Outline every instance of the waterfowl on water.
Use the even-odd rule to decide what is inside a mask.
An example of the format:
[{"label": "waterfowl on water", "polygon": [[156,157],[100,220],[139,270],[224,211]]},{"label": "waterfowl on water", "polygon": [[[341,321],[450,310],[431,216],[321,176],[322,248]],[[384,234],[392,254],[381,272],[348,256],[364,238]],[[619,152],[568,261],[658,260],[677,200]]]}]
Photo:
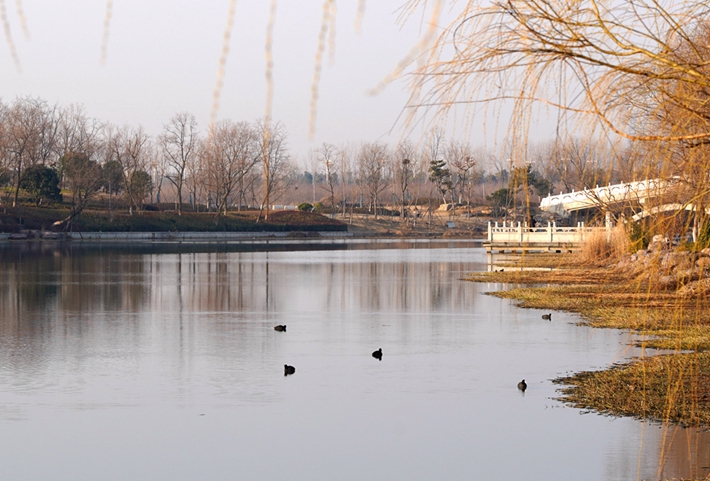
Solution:
[{"label": "waterfowl on water", "polygon": [[373,352],[372,355],[375,358],[381,361],[382,359],[382,350],[380,347],[379,349]]},{"label": "waterfowl on water", "polygon": [[519,390],[524,392],[527,388],[527,385],[524,379],[518,383],[517,386]]},{"label": "waterfowl on water", "polygon": [[549,320],[551,320],[551,313],[547,314],[543,314],[542,316],[542,319]]},{"label": "waterfowl on water", "polygon": [[285,325],[278,325],[274,327],[274,330],[282,332],[285,332],[287,326]]},{"label": "waterfowl on water", "polygon": [[290,366],[285,364],[284,367],[284,374],[285,376],[290,375],[295,373],[295,368],[294,366]]}]

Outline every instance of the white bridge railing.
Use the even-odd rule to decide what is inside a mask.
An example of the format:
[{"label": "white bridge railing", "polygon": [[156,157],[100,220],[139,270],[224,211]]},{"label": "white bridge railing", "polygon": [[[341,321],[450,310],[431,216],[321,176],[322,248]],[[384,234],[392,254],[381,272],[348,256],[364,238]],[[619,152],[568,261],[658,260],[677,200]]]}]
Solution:
[{"label": "white bridge railing", "polygon": [[561,193],[557,195],[549,195],[541,200],[540,209],[550,212],[556,212],[560,215],[579,210],[613,204],[636,202],[644,202],[648,199],[664,196],[679,184],[679,177],[672,177],[667,179],[649,179],[627,183],[623,183],[568,193]]},{"label": "white bridge railing", "polygon": [[492,223],[488,222],[488,243],[496,245],[505,244],[578,244],[583,242],[586,237],[593,233],[600,232],[608,232],[610,227],[587,227],[581,222],[575,227],[559,227],[554,223],[548,223],[546,227],[529,227],[525,224],[518,222],[516,226],[511,220],[510,224],[504,222],[500,226],[498,222]]}]

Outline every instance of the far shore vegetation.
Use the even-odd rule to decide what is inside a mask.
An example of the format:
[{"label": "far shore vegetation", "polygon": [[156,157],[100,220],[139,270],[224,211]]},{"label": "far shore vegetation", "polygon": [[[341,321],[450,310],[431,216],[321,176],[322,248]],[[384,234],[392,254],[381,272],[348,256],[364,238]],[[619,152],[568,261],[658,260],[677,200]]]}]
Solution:
[{"label": "far shore vegetation", "polygon": [[[595,185],[636,180],[638,156],[629,146],[617,146],[572,136],[529,143],[524,158],[515,155],[509,146],[494,150],[448,135],[436,127],[411,138],[404,137],[394,145],[370,140],[342,144],[322,143],[298,155],[289,150],[287,129],[277,121],[224,119],[211,126],[198,126],[192,113],[180,112],[167,120],[160,132],[149,134],[139,125],[115,125],[88,116],[80,105],[53,105],[40,98],[22,97],[0,101],[0,214],[16,218],[0,225],[5,232],[17,228],[44,209],[63,215],[39,227],[60,232],[92,227],[111,231],[111,221],[129,215],[132,220],[119,222],[115,230],[126,229],[125,224],[145,225],[141,217],[154,218],[198,214],[212,218],[213,229],[206,220],[200,229],[229,230],[236,221],[222,218],[241,215],[245,211],[256,211],[256,221],[264,221],[283,207],[310,206],[308,210],[352,224],[357,217],[369,221],[388,220],[400,224],[384,230],[421,229],[424,225],[440,230],[450,221],[466,224],[471,233],[482,235],[489,220],[549,222],[555,219],[533,207],[552,192],[584,189]],[[175,221],[187,230],[199,228],[194,221]]]},{"label": "far shore vegetation", "polygon": [[[108,213],[100,210],[87,210],[72,222],[71,230],[75,232],[268,232],[301,231],[307,232],[322,231],[347,231],[348,227],[345,223],[317,213],[297,211],[283,211],[273,212],[268,219],[258,219],[259,211],[230,212],[227,216],[220,216],[219,222],[215,224],[215,216],[206,213],[184,212],[180,215],[173,211],[145,211],[138,215],[131,215],[124,211]],[[10,209],[4,214],[0,210],[0,232],[45,231],[52,230],[52,226],[67,216],[71,210],[68,206],[56,206],[50,207],[22,206]]]}]

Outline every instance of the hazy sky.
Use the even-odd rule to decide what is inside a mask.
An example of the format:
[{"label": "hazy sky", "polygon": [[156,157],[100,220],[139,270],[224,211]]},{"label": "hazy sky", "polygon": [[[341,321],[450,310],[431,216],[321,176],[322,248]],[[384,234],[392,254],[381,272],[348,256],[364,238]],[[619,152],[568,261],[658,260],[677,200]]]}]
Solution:
[{"label": "hazy sky", "polygon": [[[6,2],[8,21],[21,66],[21,73],[15,68],[7,42],[0,40],[0,57],[4,73],[0,80],[2,100],[11,101],[17,96],[33,95],[61,105],[83,104],[89,116],[119,124],[143,125],[150,134],[157,134],[168,119],[178,111],[194,112],[203,131],[208,126],[229,1],[141,0],[113,0],[106,63],[100,63],[107,3],[99,0],[68,0],[57,2],[23,0],[22,6],[31,38],[25,38],[15,2]],[[309,102],[323,5],[322,0],[279,0],[277,10],[273,41],[274,87],[273,118],[285,124],[294,156],[302,157],[310,147],[325,141],[334,143],[377,139],[394,143],[401,137],[401,129],[387,136],[408,97],[405,83],[394,83],[376,97],[366,93],[387,75],[416,43],[420,35],[420,22],[414,18],[402,30],[396,23],[398,9],[404,0],[368,0],[360,34],[356,33],[357,1],[338,1],[334,62],[325,59],[321,78],[316,137],[308,139]],[[252,121],[264,115],[266,91],[265,74],[265,42],[270,2],[266,0],[238,0],[218,118]]]}]

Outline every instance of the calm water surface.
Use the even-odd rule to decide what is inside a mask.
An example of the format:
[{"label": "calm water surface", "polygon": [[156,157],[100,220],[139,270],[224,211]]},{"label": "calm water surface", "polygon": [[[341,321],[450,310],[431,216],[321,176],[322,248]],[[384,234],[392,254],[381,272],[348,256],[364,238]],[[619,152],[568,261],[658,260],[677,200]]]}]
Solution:
[{"label": "calm water surface", "polygon": [[[574,371],[601,368],[631,356],[628,333],[574,326],[575,316],[555,312],[553,323],[541,319],[541,311],[516,308],[511,302],[482,294],[503,286],[475,284],[459,280],[467,272],[487,269],[485,251],[475,248],[445,247],[457,244],[412,244],[416,248],[238,252],[226,247],[184,247],[84,248],[31,244],[0,249],[0,480],[465,480],[476,479],[619,480],[706,476],[710,467],[709,434],[589,414],[559,404],[551,379]],[[530,386],[523,396],[515,386],[524,377]],[[294,376],[283,377],[284,363],[297,367]],[[370,356],[379,346],[384,350],[382,362]],[[287,333],[273,331],[275,324],[287,324]]]}]

